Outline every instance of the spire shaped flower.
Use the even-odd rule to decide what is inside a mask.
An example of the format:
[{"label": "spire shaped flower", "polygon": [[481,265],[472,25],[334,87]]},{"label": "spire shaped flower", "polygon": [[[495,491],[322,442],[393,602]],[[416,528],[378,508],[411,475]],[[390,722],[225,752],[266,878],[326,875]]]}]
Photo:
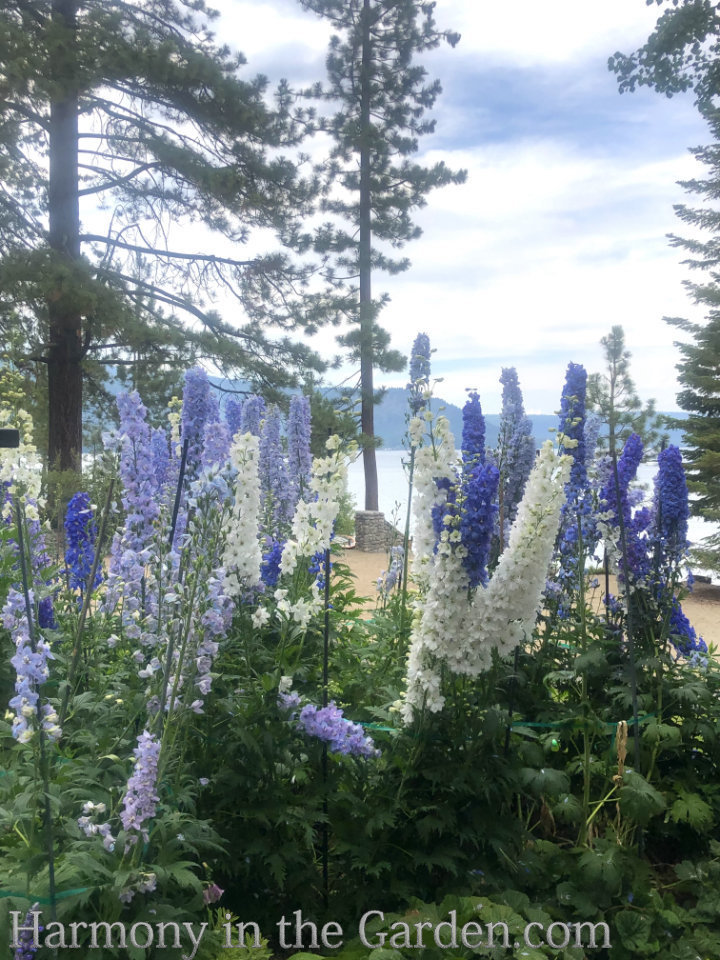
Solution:
[{"label": "spire shaped flower", "polygon": [[419,333],[414,341],[409,362],[409,382],[407,386],[410,394],[409,404],[412,415],[416,415],[426,404],[426,396],[429,390],[429,384],[431,373],[430,357],[431,351],[429,337],[424,333]]},{"label": "spire shaped flower", "polygon": [[[69,500],[64,523],[66,542],[65,562],[68,571],[70,588],[84,591],[91,572],[97,535],[97,529],[89,495],[84,492],[78,492]],[[92,588],[97,588],[103,577],[99,568]]]}]

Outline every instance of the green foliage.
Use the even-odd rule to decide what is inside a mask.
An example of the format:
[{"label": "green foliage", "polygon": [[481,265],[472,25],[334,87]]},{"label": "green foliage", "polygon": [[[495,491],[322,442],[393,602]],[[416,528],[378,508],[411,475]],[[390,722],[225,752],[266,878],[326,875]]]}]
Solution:
[{"label": "green foliage", "polygon": [[[61,455],[60,467],[77,469],[78,434],[81,372],[90,401],[103,396],[106,366],[120,366],[122,378],[136,383],[148,376],[164,392],[180,369],[201,357],[212,357],[224,371],[240,370],[254,385],[292,386],[298,368],[321,369],[323,364],[308,347],[287,335],[299,327],[309,334],[325,319],[330,302],[325,291],[308,288],[312,268],[296,265],[282,252],[242,259],[231,251],[256,228],[267,228],[286,237],[311,209],[317,184],[302,176],[288,155],[312,125],[306,112],[292,112],[290,91],[281,84],[271,105],[265,78],[243,79],[244,57],[215,42],[210,28],[215,15],[202,2],[91,0],[87,3],[11,0],[0,11],[0,73],[4,76],[0,208],[0,326],[15,361],[43,391],[49,373],[49,406],[69,404],[57,428],[50,416],[51,456]],[[206,227],[218,248],[174,249],[171,225],[199,224]],[[229,323],[204,304],[219,285],[238,298],[247,319],[243,324]],[[94,233],[81,231],[90,204],[107,214]]]},{"label": "green foliage", "polygon": [[359,439],[359,430],[356,403],[352,390],[340,390],[323,388],[315,380],[308,378],[303,387],[303,394],[309,398],[312,412],[311,435],[311,452],[314,457],[325,456],[325,445],[329,436],[336,435],[340,437],[344,446]]},{"label": "green foliage", "polygon": [[[511,660],[496,657],[480,677],[443,676],[444,710],[419,713],[408,727],[398,720],[398,701],[404,686],[410,634],[400,595],[394,593],[370,618],[339,551],[335,550],[330,606],[306,625],[282,614],[281,601],[308,597],[318,566],[304,557],[282,597],[247,593],[239,598],[212,665],[212,690],[199,712],[177,710],[169,723],[148,701],[154,675],[140,677],[126,621],[94,602],[84,629],[78,671],[70,683],[67,672],[79,639],[77,597],[59,585],[55,608],[60,628],[47,633],[55,658],[40,695],[57,707],[67,690],[69,707],[59,742],[17,744],[0,720],[0,854],[3,870],[0,928],[9,908],[25,911],[35,899],[50,900],[49,849],[53,850],[58,919],[209,924],[199,960],[223,958],[225,914],[258,924],[264,943],[227,950],[227,956],[279,956],[277,921],[299,909],[308,920],[340,923],[346,935],[338,954],[349,960],[455,955],[502,957],[504,929],[517,960],[561,956],[574,960],[592,952],[572,942],[556,950],[541,939],[552,923],[596,927],[599,960],[720,958],[720,845],[713,839],[720,816],[720,667],[677,658],[668,640],[664,596],[637,584],[632,626],[623,598],[598,614],[580,589],[563,620],[549,610]],[[166,732],[157,787],[158,803],[145,841],[125,849],[127,832],[117,826],[138,734],[148,724]],[[279,696],[289,682],[307,704],[333,700],[374,739],[382,755],[362,758],[333,752],[302,730]],[[195,587],[211,575],[208,558],[225,527],[224,507],[197,495],[184,546],[181,631],[212,610],[192,606]],[[439,946],[430,927],[417,933],[416,923],[446,924],[454,911],[458,923],[498,924],[496,947],[447,947],[448,925]],[[117,840],[113,851],[77,821],[86,802],[103,803]],[[0,599],[18,576],[11,524],[0,527]],[[0,683],[7,695],[12,637],[0,629]],[[211,882],[225,888],[221,908],[208,910],[202,895]],[[357,936],[360,916],[376,909],[383,914],[366,924],[375,950]],[[538,924],[532,946],[522,944],[527,922]],[[148,552],[163,553],[164,530]],[[131,886],[137,888],[130,904],[119,901]],[[323,672],[327,622],[328,682]],[[143,954],[108,950],[109,957]],[[156,561],[147,559],[146,583]],[[137,890],[152,878],[155,890]]]},{"label": "green foliage", "polygon": [[[688,412],[688,418],[675,424],[683,428],[686,447],[684,454],[689,489],[693,495],[690,504],[691,513],[712,522],[720,522],[720,492],[716,481],[720,470],[720,400],[718,394],[720,382],[720,314],[714,306],[718,291],[715,283],[706,286],[696,285],[695,296],[710,308],[706,323],[694,323],[674,317],[667,321],[693,337],[692,341],[676,343],[682,358],[677,367],[679,374],[678,378],[683,388],[678,397],[681,407]],[[711,568],[720,569],[720,535],[716,534],[706,539],[695,557]]]},{"label": "green foliage", "polygon": [[398,259],[387,253],[420,236],[420,229],[412,220],[413,211],[426,205],[426,196],[433,188],[465,181],[465,171],[453,172],[442,162],[428,167],[408,159],[418,151],[418,137],[433,132],[436,122],[424,119],[442,90],[438,81],[428,83],[426,69],[416,62],[416,57],[446,41],[455,46],[460,35],[436,29],[433,5],[413,0],[395,0],[379,3],[374,0],[300,0],[301,6],[329,20],[334,30],[327,60],[328,86],[317,85],[308,95],[340,105],[335,115],[322,119],[320,125],[333,137],[321,209],[331,217],[315,235],[314,247],[328,258],[327,275],[347,296],[342,316],[352,327],[337,339],[359,367],[360,414],[366,482],[365,510],[378,510],[377,477],[374,452],[374,369],[390,372],[404,369],[405,357],[390,348],[390,336],[376,321],[387,297],[373,298],[371,280],[374,270],[397,273],[410,268],[408,258]]},{"label": "green foliage", "polygon": [[[710,146],[693,148],[691,152],[708,170],[708,177],[682,182],[686,192],[703,200],[701,208],[681,204],[674,206],[678,217],[696,231],[709,235],[708,239],[671,237],[672,245],[688,253],[687,265],[696,270],[711,271],[702,282],[685,282],[693,301],[707,308],[705,323],[695,323],[679,318],[665,318],[668,322],[690,336],[692,341],[676,343],[682,357],[677,367],[682,390],[678,398],[682,409],[688,411],[688,420],[674,420],[670,424],[683,430],[687,449],[684,454],[688,466],[688,486],[695,495],[691,501],[691,509],[694,514],[716,522],[720,517],[720,496],[716,480],[720,466],[720,404],[718,400],[720,341],[720,315],[718,311],[717,254],[718,211],[713,208],[718,186],[718,139],[720,135],[720,118],[717,107],[718,85],[717,60],[720,53],[720,18],[716,4],[706,0],[675,0],[672,9],[666,9],[646,44],[630,56],[617,53],[609,60],[609,68],[617,74],[620,92],[647,85],[669,97],[677,93],[692,90],[700,113],[707,121],[713,140]],[[708,538],[694,554],[695,561],[707,568],[720,570],[720,536],[715,535]]]},{"label": "green foliage", "polygon": [[[678,93],[692,90],[701,110],[712,110],[713,100],[719,92],[716,64],[720,51],[720,18],[715,4],[709,0],[672,0],[672,8],[666,8],[646,44],[629,56],[618,52],[609,59],[609,69],[617,75],[620,92],[634,91],[637,87],[648,86],[670,97]],[[658,6],[666,5],[670,0],[654,0]]]},{"label": "green foliage", "polygon": [[646,453],[657,449],[668,438],[661,436],[654,401],[650,400],[644,406],[638,395],[630,373],[630,351],[626,349],[623,327],[615,324],[607,336],[601,339],[606,361],[606,372],[602,374],[595,373],[588,376],[587,395],[587,406],[599,419],[604,428],[598,438],[598,448],[619,452],[630,434],[635,432],[642,438]]}]

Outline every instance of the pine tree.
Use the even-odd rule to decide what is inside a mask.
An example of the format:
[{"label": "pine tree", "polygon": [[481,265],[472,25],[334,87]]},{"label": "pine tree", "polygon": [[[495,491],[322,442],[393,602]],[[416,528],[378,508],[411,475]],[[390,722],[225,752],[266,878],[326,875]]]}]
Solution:
[{"label": "pine tree", "polygon": [[663,441],[659,428],[654,399],[642,404],[630,373],[631,352],[625,348],[624,330],[619,324],[611,328],[610,334],[601,339],[606,361],[606,374],[593,373],[588,377],[587,392],[587,408],[595,413],[603,427],[598,438],[598,448],[618,453],[631,433],[641,435],[646,453],[652,449],[658,450]]},{"label": "pine tree", "polygon": [[[689,412],[687,419],[675,421],[675,425],[683,428],[686,447],[684,454],[689,489],[694,495],[691,501],[691,513],[715,522],[720,522],[720,311],[716,306],[706,324],[694,323],[674,317],[669,322],[693,336],[693,341],[676,343],[683,357],[678,366],[679,380],[684,389],[677,395],[682,409]],[[710,545],[716,552],[713,566],[720,567],[720,533]],[[712,291],[716,305],[720,302],[720,290],[715,286]]]},{"label": "pine tree", "polygon": [[452,172],[442,162],[428,168],[409,159],[418,149],[418,137],[434,132],[435,121],[423,118],[442,90],[438,81],[428,82],[426,70],[415,62],[417,55],[436,47],[444,40],[455,46],[460,35],[437,30],[433,16],[435,3],[416,0],[300,0],[301,6],[329,20],[335,30],[327,59],[328,85],[313,92],[342,106],[326,123],[333,140],[324,210],[336,219],[320,231],[318,248],[334,257],[333,279],[348,278],[357,284],[357,296],[350,301],[346,314],[354,328],[340,339],[360,368],[361,422],[365,478],[365,510],[378,510],[378,493],[374,429],[374,370],[402,370],[405,357],[389,348],[390,339],[376,319],[387,298],[372,296],[372,273],[378,269],[392,274],[408,269],[409,260],[393,258],[378,246],[378,241],[396,249],[420,235],[420,228],[410,219],[413,211],[425,205],[428,191],[446,184],[464,182],[465,172]]},{"label": "pine tree", "polygon": [[[258,382],[289,384],[295,366],[319,363],[307,347],[265,332],[267,324],[313,329],[325,307],[323,293],[296,299],[310,272],[295,269],[284,254],[242,257],[237,251],[256,227],[291,233],[295,221],[309,211],[314,182],[300,178],[295,164],[278,152],[296,146],[305,117],[290,117],[290,92],[281,84],[273,108],[267,105],[265,79],[241,80],[242,57],[215,43],[208,27],[211,17],[202,0],[4,0],[0,14],[0,330],[23,323],[26,362],[42,363],[47,369],[50,462],[61,469],[79,469],[82,440],[83,370],[139,357],[168,366],[180,350],[214,358]],[[241,326],[222,321],[207,300],[219,288],[237,297]],[[192,225],[181,243],[174,225]],[[226,245],[212,253],[213,235]]]},{"label": "pine tree", "polygon": [[[690,239],[671,235],[671,244],[689,254],[686,264],[695,270],[707,272],[704,282],[685,282],[693,301],[707,309],[705,323],[694,323],[682,318],[665,318],[667,322],[693,337],[691,342],[676,343],[683,357],[677,366],[682,391],[678,395],[679,405],[689,414],[688,418],[671,421],[672,426],[681,428],[684,433],[683,458],[687,464],[688,486],[692,493],[690,508],[693,514],[715,522],[720,521],[720,274],[720,211],[716,206],[720,192],[720,71],[720,7],[710,0],[676,0],[662,15],[646,44],[629,56],[617,52],[608,65],[618,76],[620,91],[633,91],[639,86],[648,86],[670,97],[677,93],[692,91],[698,110],[708,123],[713,142],[710,146],[692,148],[691,153],[709,170],[706,178],[681,182],[686,191],[702,201],[702,207],[677,204],[674,211],[683,222],[693,227],[696,237]],[[720,533],[704,541],[704,547],[695,551],[695,558],[705,566],[720,569]],[[710,235],[705,239],[698,238],[702,231]]]},{"label": "pine tree", "polygon": [[720,92],[720,77],[717,66],[720,55],[720,10],[715,0],[654,0],[658,6],[672,3],[660,17],[647,43],[629,56],[618,51],[608,59],[609,69],[617,75],[620,93],[631,92],[642,86],[648,86],[669,97],[692,90],[701,111],[712,108],[714,99]]}]

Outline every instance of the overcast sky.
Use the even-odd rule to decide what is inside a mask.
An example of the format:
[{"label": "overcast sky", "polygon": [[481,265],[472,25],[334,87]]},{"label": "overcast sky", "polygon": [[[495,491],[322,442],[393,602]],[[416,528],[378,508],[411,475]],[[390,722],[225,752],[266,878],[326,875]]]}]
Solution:
[{"label": "overcast sky", "polygon": [[[486,412],[498,412],[500,400],[499,376],[502,366],[516,366],[529,413],[557,410],[567,362],[583,363],[590,372],[603,368],[599,340],[615,324],[622,324],[633,357],[632,370],[642,398],[655,397],[660,409],[676,409],[674,329],[663,322],[663,315],[697,317],[681,283],[689,274],[665,235],[684,230],[672,207],[688,199],[677,182],[702,172],[687,150],[710,139],[689,97],[668,99],[648,90],[620,96],[606,59],[617,50],[630,53],[648,37],[660,11],[641,0],[606,0],[601,4],[569,0],[515,0],[511,5],[489,0],[437,0],[437,25],[462,33],[460,45],[435,51],[423,58],[430,76],[440,78],[444,92],[435,107],[436,133],[423,139],[418,159],[468,169],[468,183],[435,191],[417,218],[425,233],[405,248],[413,267],[400,277],[374,276],[374,292],[388,291],[392,301],[380,317],[396,348],[407,353],[417,332],[427,332],[435,349],[432,374],[445,378],[437,393],[456,403],[464,403],[465,387],[478,388]],[[300,85],[323,77],[328,26],[291,0],[213,0],[222,15],[216,26],[218,38],[247,55],[248,71]],[[388,385],[405,385],[405,375],[379,378]],[[315,344],[331,351],[331,338],[325,334]]]}]

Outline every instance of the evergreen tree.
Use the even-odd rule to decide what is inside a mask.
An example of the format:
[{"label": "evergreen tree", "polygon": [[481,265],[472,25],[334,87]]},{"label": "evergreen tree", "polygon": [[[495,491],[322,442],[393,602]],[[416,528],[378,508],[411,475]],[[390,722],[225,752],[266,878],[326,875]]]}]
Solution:
[{"label": "evergreen tree", "polygon": [[[674,206],[680,220],[694,228],[695,239],[670,236],[671,243],[690,254],[685,263],[695,270],[706,271],[704,282],[685,282],[693,301],[707,309],[705,323],[695,323],[679,318],[665,318],[667,322],[693,337],[692,342],[676,343],[683,357],[677,367],[682,390],[677,397],[681,408],[689,413],[688,419],[673,420],[670,425],[681,428],[685,435],[684,459],[687,464],[688,485],[693,495],[690,502],[691,513],[711,521],[720,522],[720,275],[720,211],[716,206],[720,192],[720,71],[720,7],[711,0],[675,0],[673,7],[664,11],[646,44],[631,55],[616,53],[608,65],[618,76],[620,92],[633,91],[639,86],[649,86],[669,97],[681,92],[692,91],[698,110],[708,123],[713,142],[709,146],[692,148],[691,153],[709,170],[706,178],[681,182],[687,192],[703,201],[700,208],[682,204]],[[709,567],[720,569],[720,533],[704,541],[704,547],[694,551],[696,560]],[[700,238],[703,231],[710,237]]]},{"label": "evergreen tree", "polygon": [[415,62],[417,55],[438,46],[444,40],[455,46],[460,35],[437,30],[433,16],[436,3],[417,0],[299,0],[302,6],[329,20],[335,30],[327,59],[328,87],[316,87],[313,93],[341,106],[325,125],[333,139],[324,210],[336,218],[320,231],[317,247],[335,258],[329,274],[333,280],[352,279],[358,293],[349,301],[345,314],[355,327],[340,339],[360,368],[361,422],[365,478],[365,510],[378,510],[378,496],[374,430],[374,370],[402,370],[405,357],[389,348],[389,337],[376,320],[386,298],[373,298],[371,280],[374,269],[394,273],[408,269],[409,260],[393,258],[377,246],[378,240],[395,249],[420,236],[420,228],[410,219],[413,211],[425,205],[430,189],[465,180],[465,172],[452,172],[442,162],[428,168],[409,159],[418,149],[418,137],[434,132],[435,121],[423,118],[442,90],[438,81],[428,82],[426,70]]},{"label": "evergreen tree", "polygon": [[[171,367],[177,351],[218,359],[223,367],[240,369],[255,382],[289,384],[295,365],[320,364],[307,347],[265,332],[265,324],[277,323],[284,332],[300,324],[311,330],[326,307],[322,293],[296,299],[310,271],[296,270],[284,254],[242,257],[236,251],[257,227],[292,233],[295,220],[308,212],[314,187],[279,150],[296,145],[305,116],[290,116],[290,92],[281,84],[273,108],[267,105],[265,79],[241,80],[242,57],[215,43],[208,27],[211,17],[202,0],[4,0],[0,18],[0,332],[22,321],[26,349],[21,361],[45,364],[47,374],[50,462],[62,469],[79,469],[82,431],[83,369],[135,359]],[[217,288],[235,295],[245,316],[241,326],[224,322],[207,302]],[[218,254],[208,251],[212,233],[227,242]],[[170,225],[193,224],[182,243]]]},{"label": "evergreen tree", "polygon": [[609,69],[617,75],[620,93],[631,92],[642,86],[649,86],[669,97],[682,92],[693,91],[700,111],[712,110],[714,100],[720,92],[720,74],[717,69],[720,58],[720,10],[715,0],[654,0],[658,6],[673,4],[663,12],[646,44],[629,56],[618,51],[608,59]]},{"label": "evergreen tree", "polygon": [[658,449],[665,438],[660,434],[654,400],[650,400],[643,406],[630,373],[630,351],[625,348],[624,329],[619,325],[615,325],[607,336],[601,339],[607,364],[605,374],[592,374],[588,377],[587,392],[587,408],[594,412],[604,427],[598,438],[598,449],[618,453],[630,435],[636,432],[642,439],[645,450]]},{"label": "evergreen tree", "polygon": [[[676,343],[683,357],[678,365],[679,381],[684,388],[677,397],[682,409],[688,411],[688,418],[672,423],[683,429],[686,448],[683,453],[689,490],[694,495],[690,501],[691,513],[720,524],[720,308],[720,289],[714,284],[704,297],[706,303],[715,304],[706,323],[698,324],[673,317],[668,321],[694,337],[691,343]],[[720,533],[716,533],[705,541],[702,548],[696,551],[696,559],[705,565],[720,571]]]}]

